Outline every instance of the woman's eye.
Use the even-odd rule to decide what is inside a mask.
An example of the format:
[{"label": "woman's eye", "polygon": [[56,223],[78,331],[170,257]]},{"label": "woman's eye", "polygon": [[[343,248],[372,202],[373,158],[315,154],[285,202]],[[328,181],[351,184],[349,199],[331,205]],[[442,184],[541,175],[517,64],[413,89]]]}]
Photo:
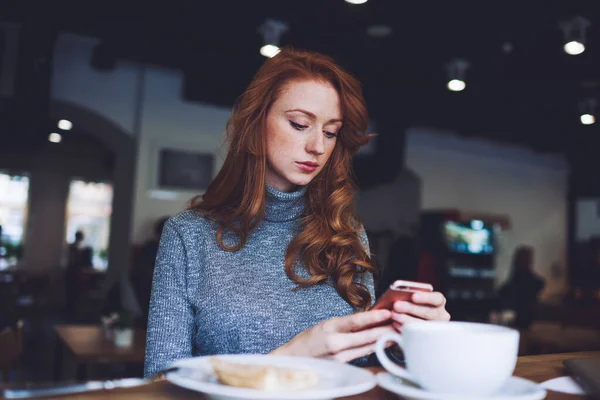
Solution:
[{"label": "woman's eye", "polygon": [[336,133],[328,132],[324,132],[326,137],[329,138],[336,138],[338,135]]},{"label": "woman's eye", "polygon": [[306,125],[302,125],[292,121],[289,121],[292,127],[298,130],[303,130],[307,128],[309,127]]}]

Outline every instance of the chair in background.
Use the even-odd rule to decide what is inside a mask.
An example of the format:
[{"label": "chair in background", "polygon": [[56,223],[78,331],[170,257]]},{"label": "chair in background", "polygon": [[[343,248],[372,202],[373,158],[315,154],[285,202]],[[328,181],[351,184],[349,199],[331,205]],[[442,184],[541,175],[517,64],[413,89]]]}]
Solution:
[{"label": "chair in background", "polygon": [[2,373],[2,378],[4,382],[8,382],[10,379],[10,372],[13,367],[16,367],[17,377],[17,382],[21,382],[23,377],[22,368],[22,362],[21,357],[23,349],[23,321],[19,320],[14,326],[9,326],[0,331],[0,370]]}]

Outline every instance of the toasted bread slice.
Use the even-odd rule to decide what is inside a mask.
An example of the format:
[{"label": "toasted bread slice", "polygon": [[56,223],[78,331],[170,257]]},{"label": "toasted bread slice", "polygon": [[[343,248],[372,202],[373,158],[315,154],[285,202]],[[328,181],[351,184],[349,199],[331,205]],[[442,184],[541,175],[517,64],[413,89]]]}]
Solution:
[{"label": "toasted bread slice", "polygon": [[246,364],[228,361],[214,357],[210,359],[215,373],[220,382],[229,386],[261,390],[270,392],[285,391],[295,391],[308,389],[314,387],[318,382],[318,376],[314,371],[310,370],[285,368],[268,365],[262,365]]}]

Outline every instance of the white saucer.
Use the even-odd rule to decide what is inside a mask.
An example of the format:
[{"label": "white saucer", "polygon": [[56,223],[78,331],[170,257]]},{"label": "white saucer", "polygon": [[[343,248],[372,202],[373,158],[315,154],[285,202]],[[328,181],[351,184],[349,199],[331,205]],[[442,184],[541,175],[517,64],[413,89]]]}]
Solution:
[{"label": "white saucer", "polygon": [[[431,392],[416,387],[389,373],[383,372],[376,375],[379,386],[408,400],[481,400],[481,396],[472,397],[461,395],[444,394]],[[486,398],[492,400],[539,400],[546,397],[546,391],[537,384],[531,381],[513,376],[507,382],[500,391]]]},{"label": "white saucer", "polygon": [[258,400],[318,400],[357,395],[370,390],[376,386],[375,376],[367,370],[343,363],[334,361],[311,358],[276,356],[269,355],[220,355],[219,358],[244,364],[254,364],[313,370],[319,377],[319,382],[316,387],[309,389],[292,392],[270,392],[226,386],[217,381],[210,363],[210,357],[199,357],[179,360],[172,364],[182,369],[167,373],[166,378],[170,382],[182,387],[204,393],[211,399],[245,400],[249,399]]}]

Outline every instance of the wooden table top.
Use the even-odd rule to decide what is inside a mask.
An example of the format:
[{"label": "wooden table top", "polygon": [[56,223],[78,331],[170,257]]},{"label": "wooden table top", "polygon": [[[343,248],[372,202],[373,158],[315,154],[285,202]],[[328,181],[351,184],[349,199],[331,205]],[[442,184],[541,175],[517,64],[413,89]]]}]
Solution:
[{"label": "wooden table top", "polygon": [[[138,399],[163,400],[192,400],[207,399],[202,394],[175,386],[165,381],[161,381],[136,388],[101,391],[69,396],[70,400],[102,400],[118,398],[128,400]],[[570,353],[523,357],[519,358],[514,375],[526,378],[539,383],[557,377],[567,374],[562,365],[563,360],[571,358],[583,358],[600,357],[600,352],[585,352],[583,353]],[[397,396],[379,387],[364,394],[345,398],[347,400],[386,400],[398,399]],[[576,399],[585,397],[570,395],[549,391],[546,400],[571,399]],[[374,374],[384,370],[380,368],[369,368]]]},{"label": "wooden table top", "polygon": [[112,341],[107,341],[104,337],[104,333],[102,327],[98,325],[55,325],[54,329],[61,341],[72,354],[77,363],[144,363],[145,353],[146,331],[141,328],[135,328],[133,345],[129,348],[122,348],[116,347]]}]

